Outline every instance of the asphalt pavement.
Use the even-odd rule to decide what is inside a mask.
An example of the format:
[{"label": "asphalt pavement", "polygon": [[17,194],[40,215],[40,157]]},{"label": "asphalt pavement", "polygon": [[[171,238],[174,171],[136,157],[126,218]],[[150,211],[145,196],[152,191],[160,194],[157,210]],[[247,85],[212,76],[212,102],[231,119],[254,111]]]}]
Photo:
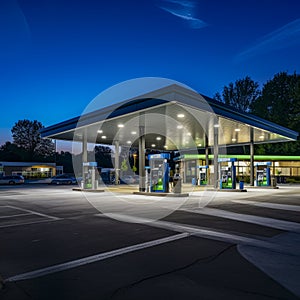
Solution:
[{"label": "asphalt pavement", "polygon": [[277,190],[249,189],[247,193],[219,193],[211,191],[196,190],[184,199],[151,197],[130,194],[127,190],[118,189],[92,194],[73,191],[71,186],[25,185],[12,187],[0,186],[0,274],[3,285],[0,289],[0,298],[5,300],[20,299],[189,299],[300,299],[300,263],[300,186],[282,186]]}]

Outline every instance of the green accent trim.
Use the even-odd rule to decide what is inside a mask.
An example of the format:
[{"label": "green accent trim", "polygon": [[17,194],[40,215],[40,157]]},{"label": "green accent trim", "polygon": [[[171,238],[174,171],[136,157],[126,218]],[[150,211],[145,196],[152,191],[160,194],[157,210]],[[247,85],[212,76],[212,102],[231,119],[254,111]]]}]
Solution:
[{"label": "green accent trim", "polygon": [[[261,161],[300,161],[300,156],[295,156],[271,155],[254,155],[254,160]],[[206,158],[204,154],[194,155],[196,154],[186,154],[175,158],[174,160],[178,161],[179,160],[187,160],[200,159],[205,160],[205,158]],[[237,158],[237,160],[250,160],[250,155],[219,155],[219,158]],[[212,160],[214,157],[214,155],[209,155],[209,159]]]}]

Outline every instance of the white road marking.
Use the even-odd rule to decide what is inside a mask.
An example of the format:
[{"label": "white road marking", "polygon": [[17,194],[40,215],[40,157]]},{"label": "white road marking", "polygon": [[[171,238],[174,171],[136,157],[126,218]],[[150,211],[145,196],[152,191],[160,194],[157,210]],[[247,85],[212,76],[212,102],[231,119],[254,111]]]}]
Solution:
[{"label": "white road marking", "polygon": [[42,223],[49,222],[58,221],[56,220],[47,220],[49,219],[45,220],[35,221],[28,222],[9,224],[5,225],[1,225],[0,228],[16,227],[17,226],[28,225]]},{"label": "white road marking", "polygon": [[275,243],[269,241],[269,238],[265,238],[254,236],[249,236],[234,234],[227,233],[220,231],[211,230],[210,228],[205,228],[191,225],[187,224],[182,224],[174,222],[164,221],[159,221],[125,215],[110,213],[111,214],[97,215],[103,217],[110,217],[129,222],[139,223],[156,228],[160,228],[177,232],[188,233],[194,236],[220,241],[233,244],[237,244],[246,245],[269,249],[277,252],[289,254],[293,255],[294,249],[289,246],[282,246]]},{"label": "white road marking", "polygon": [[179,234],[155,240],[134,245],[103,253],[102,253],[68,262],[52,266],[29,272],[13,276],[5,280],[5,282],[13,282],[15,281],[31,279],[47,275],[54,273],[64,271],[73,268],[99,261],[124,254],[163,244],[170,242],[188,237],[191,234],[187,233]]},{"label": "white road marking", "polygon": [[292,205],[273,203],[266,202],[262,202],[243,200],[231,200],[231,202],[242,204],[258,206],[259,207],[263,207],[267,208],[283,210],[300,212],[300,205]]},{"label": "white road marking", "polygon": [[8,224],[4,225],[0,225],[0,228],[16,227],[17,226],[28,225],[42,223],[46,222],[62,220],[61,218],[55,217],[41,213],[34,211],[17,207],[16,206],[4,205],[5,206],[0,206],[0,208],[9,208],[13,210],[18,210],[25,213],[16,214],[10,215],[0,216],[0,219],[11,218],[15,218],[25,216],[31,216],[29,215],[36,216],[44,218],[42,219],[44,220],[28,221],[21,221]]},{"label": "white road marking", "polygon": [[2,192],[0,192],[0,196],[7,197],[19,198],[21,197],[22,199],[27,197],[28,198],[32,199],[33,198],[43,197],[44,198],[46,196],[51,196],[56,195],[54,196],[61,195],[74,195],[74,191],[70,190],[71,191],[58,192],[60,191],[52,191],[49,193],[42,191],[34,190],[34,195],[33,193],[31,194],[6,194]]},{"label": "white road marking", "polygon": [[60,218],[52,216],[45,214],[30,210],[17,207],[8,205],[4,206],[10,208],[19,210],[30,213],[36,215],[47,218],[54,220],[60,220]]},{"label": "white road marking", "polygon": [[181,211],[185,211],[191,213],[201,214],[229,219],[243,222],[255,224],[277,229],[300,233],[300,223],[275,219],[274,218],[255,216],[256,215],[243,214],[222,210],[217,209],[209,208],[186,209],[182,208]]},{"label": "white road marking", "polygon": [[0,219],[12,218],[17,217],[29,215],[31,215],[31,213],[20,213],[22,214],[17,214],[4,216],[0,216]]}]

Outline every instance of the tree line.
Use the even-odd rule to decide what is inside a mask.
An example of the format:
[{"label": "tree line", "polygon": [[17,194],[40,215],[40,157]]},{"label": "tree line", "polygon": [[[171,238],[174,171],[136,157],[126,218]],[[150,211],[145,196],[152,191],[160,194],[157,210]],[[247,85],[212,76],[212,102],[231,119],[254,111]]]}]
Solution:
[{"label": "tree line", "polygon": [[[215,94],[214,99],[231,106],[241,111],[255,115],[298,132],[300,131],[300,74],[289,74],[285,72],[276,73],[273,78],[265,83],[260,90],[258,83],[254,81],[248,76],[242,79],[237,80],[233,83],[231,82],[228,86],[224,86],[223,91]],[[256,154],[263,154],[300,155],[300,141],[293,142],[256,145]]]},{"label": "tree line", "polygon": [[[253,114],[298,132],[300,128],[300,75],[295,73],[290,75],[286,72],[280,72],[267,82],[260,88],[258,83],[254,81],[248,76],[230,83],[224,87],[222,91],[215,94],[214,99],[231,106],[241,111]],[[0,161],[15,161],[55,162],[59,165],[63,165],[66,172],[72,172],[72,153],[61,151],[60,153],[56,152],[55,145],[51,139],[42,139],[40,132],[43,127],[42,123],[36,120],[32,121],[24,119],[15,123],[11,130],[13,141],[8,141],[0,147]],[[255,150],[256,154],[263,154],[300,155],[300,141],[295,142],[279,143],[259,145],[255,145]],[[103,167],[112,168],[111,154],[112,150],[108,147],[99,145],[91,152],[87,155],[94,158]],[[242,147],[238,151],[246,154],[248,148]]]},{"label": "tree line", "polygon": [[[55,144],[52,139],[42,139],[40,132],[43,127],[42,123],[36,120],[33,121],[25,119],[15,123],[11,130],[13,142],[7,141],[0,148],[0,161],[29,162],[56,162],[57,165],[64,167],[64,172],[69,173],[73,173],[73,158],[76,162],[81,160],[81,155],[73,155],[67,151],[63,151],[57,152],[55,148]],[[88,152],[88,158],[91,160],[95,160],[103,167],[112,168],[111,156],[112,148],[105,146],[99,145],[94,147],[94,150]]]}]

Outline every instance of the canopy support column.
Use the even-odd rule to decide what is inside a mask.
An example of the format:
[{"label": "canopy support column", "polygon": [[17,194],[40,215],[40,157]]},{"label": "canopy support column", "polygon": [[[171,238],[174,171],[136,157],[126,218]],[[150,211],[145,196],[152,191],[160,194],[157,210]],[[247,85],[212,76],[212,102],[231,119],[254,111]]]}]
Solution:
[{"label": "canopy support column", "polygon": [[208,166],[209,166],[209,150],[208,141],[208,137],[205,133],[205,165]]},{"label": "canopy support column", "polygon": [[117,140],[116,139],[114,144],[115,148],[115,185],[118,185],[120,181],[120,173],[119,175],[120,170],[119,155],[120,157],[119,141]]},{"label": "canopy support column", "polygon": [[146,191],[145,184],[145,134],[144,136],[145,132],[144,126],[139,126],[139,190],[140,192],[144,192]]},{"label": "canopy support column", "polygon": [[254,186],[254,132],[253,128],[250,128],[250,186]]},{"label": "canopy support column", "polygon": [[213,146],[214,156],[214,188],[217,189],[218,189],[219,173],[219,167],[218,163],[219,149],[218,143],[219,143],[218,139],[219,127],[219,119],[215,117],[213,127],[214,125],[213,132],[213,140],[214,148]]},{"label": "canopy support column", "polygon": [[88,169],[87,165],[86,165],[88,161],[87,156],[87,131],[88,130],[84,129],[82,135],[82,172],[83,184],[82,188],[85,188],[86,184],[86,179],[88,171]]}]

